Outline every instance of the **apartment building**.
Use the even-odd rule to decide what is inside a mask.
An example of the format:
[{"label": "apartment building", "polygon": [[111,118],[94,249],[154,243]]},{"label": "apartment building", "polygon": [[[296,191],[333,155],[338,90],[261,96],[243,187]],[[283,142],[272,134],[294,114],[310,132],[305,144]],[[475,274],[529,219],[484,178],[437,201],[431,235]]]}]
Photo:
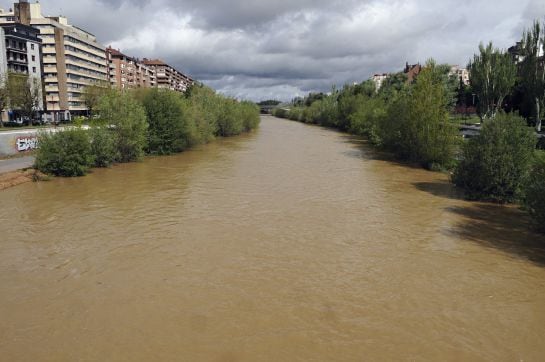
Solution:
[{"label": "apartment building", "polygon": [[144,58],[142,63],[154,69],[156,75],[157,81],[157,88],[168,89],[180,92],[184,92],[195,82],[191,78],[178,71],[174,68],[159,59],[152,60]]},{"label": "apartment building", "polygon": [[20,23],[31,26],[39,30],[39,37],[42,41],[43,67],[43,80],[45,87],[45,97],[47,113],[51,120],[59,121],[70,120],[71,116],[86,114],[87,110],[83,97],[83,93],[86,86],[96,84],[102,84],[109,81],[106,48],[98,42],[95,36],[69,23],[67,18],[60,16],[56,17],[42,16],[40,2],[30,3],[24,0],[19,0],[19,3],[15,3],[13,12],[0,13],[0,21]]},{"label": "apartment building", "polygon": [[378,92],[382,86],[384,82],[388,78],[389,74],[385,73],[381,74],[376,74],[370,79],[374,82],[375,86],[375,90]]},{"label": "apartment building", "polygon": [[453,65],[455,66],[452,66],[450,71],[449,74],[451,76],[455,76],[465,85],[469,85],[470,83],[470,75],[468,70],[457,65]]},{"label": "apartment building", "polygon": [[[0,74],[15,73],[28,75],[31,87],[37,88],[40,95],[38,107],[37,111],[43,111],[44,102],[41,96],[42,82],[42,44],[41,39],[38,37],[39,31],[32,27],[17,23],[0,25]],[[5,121],[10,121],[17,117],[17,110],[9,110],[1,117]]]},{"label": "apartment building", "polygon": [[157,86],[156,74],[154,68],[145,64],[136,58],[130,57],[122,53],[118,50],[108,47],[106,50],[107,57],[109,64],[109,77],[111,85],[121,90],[141,88],[152,88]]}]

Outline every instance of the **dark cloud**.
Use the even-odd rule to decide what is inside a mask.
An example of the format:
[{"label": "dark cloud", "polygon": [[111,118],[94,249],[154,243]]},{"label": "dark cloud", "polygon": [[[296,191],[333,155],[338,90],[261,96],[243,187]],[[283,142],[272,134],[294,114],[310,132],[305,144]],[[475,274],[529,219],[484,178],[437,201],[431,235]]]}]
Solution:
[{"label": "dark cloud", "polygon": [[208,0],[41,0],[44,12],[52,15],[62,13],[68,17],[72,23],[95,33],[103,44],[111,44],[134,56],[160,57],[183,71],[223,92],[239,97],[263,98],[278,97],[286,99],[312,91],[328,91],[333,84],[340,85],[366,79],[374,73],[400,70],[406,62],[425,62],[430,56],[441,62],[464,65],[481,42],[493,41],[497,46],[505,48],[517,41],[523,30],[533,19],[545,17],[545,1],[541,0],[441,0],[343,0]]}]

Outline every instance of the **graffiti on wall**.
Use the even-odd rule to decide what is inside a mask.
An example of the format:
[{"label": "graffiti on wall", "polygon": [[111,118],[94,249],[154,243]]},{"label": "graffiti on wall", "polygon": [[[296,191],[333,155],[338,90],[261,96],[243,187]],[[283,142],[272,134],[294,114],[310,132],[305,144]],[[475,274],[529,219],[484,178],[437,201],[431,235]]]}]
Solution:
[{"label": "graffiti on wall", "polygon": [[24,152],[36,149],[38,148],[38,138],[35,136],[31,137],[23,137],[17,138],[16,143],[16,148],[18,152]]}]

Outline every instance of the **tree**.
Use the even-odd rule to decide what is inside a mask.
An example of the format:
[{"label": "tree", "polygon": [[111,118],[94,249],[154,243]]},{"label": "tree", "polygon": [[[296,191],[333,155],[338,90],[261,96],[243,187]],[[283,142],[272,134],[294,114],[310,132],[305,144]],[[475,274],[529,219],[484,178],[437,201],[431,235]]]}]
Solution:
[{"label": "tree", "polygon": [[545,154],[541,152],[536,155],[536,156],[530,169],[529,176],[524,185],[524,205],[535,222],[536,226],[542,231],[545,231],[545,184],[543,181],[545,178]]},{"label": "tree", "polygon": [[481,120],[492,118],[496,115],[501,108],[505,97],[511,92],[516,80],[516,67],[510,55],[498,49],[493,48],[493,44],[489,43],[486,47],[482,44],[479,45],[479,54],[475,54],[473,60],[469,62],[468,67],[470,73],[471,85],[478,98],[478,113]]},{"label": "tree", "polygon": [[116,161],[123,162],[127,162],[138,161],[143,157],[147,142],[146,143],[148,125],[144,108],[130,93],[125,93],[111,90],[100,99],[99,105],[100,115],[103,121],[107,126],[111,126],[114,135],[118,158]]},{"label": "tree", "polygon": [[496,118],[486,123],[478,136],[469,140],[464,146],[462,152],[462,158],[453,175],[453,182],[458,186],[466,190],[470,198],[490,200],[501,202],[513,202],[520,196],[521,188],[527,176],[537,141],[535,134],[522,117],[512,114],[506,114],[501,112]]},{"label": "tree", "polygon": [[191,136],[194,126],[186,115],[184,108],[184,103],[181,95],[175,92],[164,90],[153,89],[146,93],[143,103],[149,124],[148,135],[148,153],[159,154],[169,154],[182,151],[189,147],[191,142]]},{"label": "tree", "polygon": [[100,102],[101,97],[108,93],[109,87],[107,83],[103,82],[99,82],[88,86],[84,88],[83,94],[83,98],[86,106],[89,112],[89,116],[93,116]]},{"label": "tree", "polygon": [[523,58],[521,66],[521,78],[522,86],[527,96],[533,103],[536,128],[538,132],[541,132],[542,124],[541,118],[545,107],[545,62],[544,58],[545,44],[545,22],[542,26],[539,21],[535,21],[532,28],[524,32],[521,47],[521,54]]},{"label": "tree", "polygon": [[399,142],[395,150],[402,158],[417,162],[429,168],[442,167],[448,166],[452,162],[458,137],[457,131],[449,122],[449,103],[443,79],[436,75],[442,71],[437,69],[434,61],[430,60],[423,69],[412,88],[411,92],[407,96],[405,112],[400,114],[397,122],[401,122],[398,129],[399,135]]},{"label": "tree", "polygon": [[90,139],[87,131],[77,127],[72,129],[64,130],[60,132],[52,133],[44,133],[39,136],[40,147],[37,152],[34,167],[43,173],[66,177],[73,177],[84,176],[93,164],[94,158],[92,152]]},{"label": "tree", "polygon": [[40,81],[36,78],[32,77],[31,79],[27,74],[12,73],[8,75],[7,85],[11,108],[19,110],[22,116],[29,119],[29,123],[31,126],[36,111],[39,109],[41,96],[41,92]]},{"label": "tree", "polygon": [[8,107],[9,103],[9,95],[7,83],[7,74],[5,75],[0,76],[0,127],[3,127],[3,122],[1,118],[2,116],[3,111]]}]

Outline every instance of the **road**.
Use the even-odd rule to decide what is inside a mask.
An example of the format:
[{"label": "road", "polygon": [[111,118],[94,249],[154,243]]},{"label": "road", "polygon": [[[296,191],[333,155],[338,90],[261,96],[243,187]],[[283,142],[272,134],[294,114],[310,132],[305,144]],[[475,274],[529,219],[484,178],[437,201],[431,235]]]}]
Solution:
[{"label": "road", "polygon": [[27,168],[32,167],[35,158],[32,156],[25,157],[6,159],[0,159],[0,174],[19,170]]}]

